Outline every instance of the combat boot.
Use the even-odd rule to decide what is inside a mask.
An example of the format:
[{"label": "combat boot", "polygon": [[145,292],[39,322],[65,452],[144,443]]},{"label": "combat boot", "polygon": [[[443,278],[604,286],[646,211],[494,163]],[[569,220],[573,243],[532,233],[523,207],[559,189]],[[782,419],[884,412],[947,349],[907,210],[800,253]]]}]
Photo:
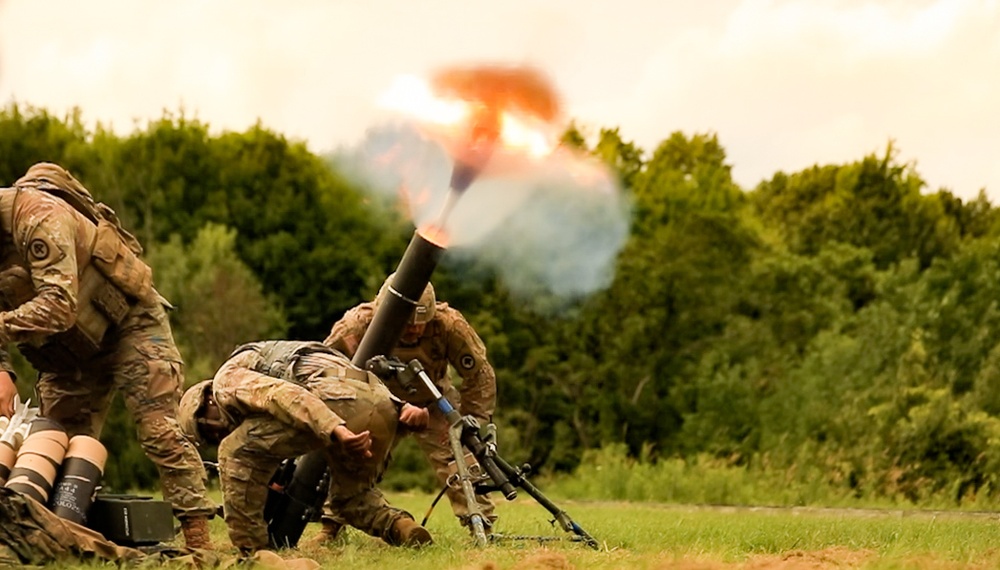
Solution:
[{"label": "combat boot", "polygon": [[326,519],[322,519],[321,523],[322,527],[320,531],[305,543],[311,546],[326,546],[336,540],[340,533],[343,525],[335,521]]},{"label": "combat boot", "polygon": [[413,519],[406,517],[400,517],[394,521],[390,530],[388,542],[393,545],[415,547],[420,547],[426,545],[432,544],[433,540],[428,530],[414,521]]},{"label": "combat boot", "polygon": [[203,549],[213,549],[207,517],[187,517],[181,521],[181,527],[185,542],[185,544],[188,548]]}]

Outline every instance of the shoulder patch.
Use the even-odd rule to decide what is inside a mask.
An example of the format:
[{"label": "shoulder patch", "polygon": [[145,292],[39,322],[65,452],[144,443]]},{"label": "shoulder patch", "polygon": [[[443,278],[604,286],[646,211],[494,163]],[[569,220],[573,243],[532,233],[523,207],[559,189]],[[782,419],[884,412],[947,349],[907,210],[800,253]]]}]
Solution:
[{"label": "shoulder patch", "polygon": [[465,354],[460,357],[459,363],[462,368],[466,370],[472,370],[476,364],[476,360],[474,356],[470,354]]},{"label": "shoulder patch", "polygon": [[28,250],[29,255],[33,261],[42,261],[50,257],[51,249],[48,243],[44,240],[40,238],[35,238],[29,243]]}]

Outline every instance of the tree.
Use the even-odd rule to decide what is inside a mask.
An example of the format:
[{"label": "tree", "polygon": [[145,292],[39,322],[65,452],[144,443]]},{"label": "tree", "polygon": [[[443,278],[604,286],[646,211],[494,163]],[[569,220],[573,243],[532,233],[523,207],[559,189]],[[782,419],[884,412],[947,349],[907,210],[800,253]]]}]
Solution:
[{"label": "tree", "polygon": [[158,290],[177,306],[171,314],[175,337],[185,360],[189,384],[210,378],[237,345],[256,340],[283,337],[288,326],[280,302],[264,294],[262,286],[250,269],[236,254],[237,235],[235,231],[209,222],[198,233],[190,245],[185,246],[176,234],[168,243],[151,248],[149,259],[154,268]]},{"label": "tree", "polygon": [[9,186],[24,174],[31,165],[45,161],[59,163],[79,176],[87,171],[90,161],[88,145],[88,133],[82,123],[79,109],[73,109],[63,121],[44,110],[32,106],[13,103],[0,111],[0,165],[0,187]]},{"label": "tree", "polygon": [[858,162],[843,166],[817,166],[792,175],[778,173],[769,181],[763,183],[752,193],[752,200],[765,224],[778,227],[787,245],[795,252],[814,255],[828,242],[841,242],[872,250],[877,268],[884,268],[910,257],[918,259],[923,267],[927,267],[936,257],[949,255],[955,251],[961,235],[954,207],[947,208],[949,200],[921,195],[921,189],[926,185],[910,164],[898,164],[895,160],[896,150],[890,143],[883,157],[870,155]]}]

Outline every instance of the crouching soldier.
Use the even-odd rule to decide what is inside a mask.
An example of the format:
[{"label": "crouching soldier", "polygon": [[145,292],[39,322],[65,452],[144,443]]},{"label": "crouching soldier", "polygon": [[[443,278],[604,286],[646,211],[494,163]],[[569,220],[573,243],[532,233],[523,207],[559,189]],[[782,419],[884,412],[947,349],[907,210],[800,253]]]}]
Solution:
[{"label": "crouching soldier", "polygon": [[384,471],[399,421],[416,430],[426,425],[427,412],[396,400],[376,376],[354,367],[344,355],[317,342],[265,341],[240,345],[213,377],[191,387],[183,395],[180,408],[180,424],[189,437],[201,443],[218,445],[219,474],[223,493],[225,518],[232,543],[244,554],[269,547],[264,511],[270,481],[282,461],[322,449],[326,453],[332,477],[327,502],[336,511],[339,520],[394,545],[418,546],[431,543],[433,537],[406,512],[390,506],[376,486]]}]

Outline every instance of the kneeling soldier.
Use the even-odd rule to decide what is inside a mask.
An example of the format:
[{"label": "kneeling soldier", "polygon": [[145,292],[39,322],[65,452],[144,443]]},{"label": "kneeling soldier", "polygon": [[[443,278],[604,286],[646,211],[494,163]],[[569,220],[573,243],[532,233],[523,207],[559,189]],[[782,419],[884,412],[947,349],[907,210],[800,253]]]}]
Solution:
[{"label": "kneeling soldier", "polygon": [[430,533],[407,512],[391,507],[376,486],[385,469],[398,421],[416,429],[426,425],[427,412],[396,400],[376,376],[354,367],[344,355],[317,342],[266,341],[246,344],[238,348],[211,379],[188,388],[181,401],[180,423],[185,432],[196,441],[218,445],[219,473],[223,493],[225,517],[232,543],[245,554],[268,546],[268,534],[263,512],[271,479],[282,461],[321,449],[327,454],[332,475],[328,503],[333,506],[341,521],[395,545],[419,546],[433,542]]}]

